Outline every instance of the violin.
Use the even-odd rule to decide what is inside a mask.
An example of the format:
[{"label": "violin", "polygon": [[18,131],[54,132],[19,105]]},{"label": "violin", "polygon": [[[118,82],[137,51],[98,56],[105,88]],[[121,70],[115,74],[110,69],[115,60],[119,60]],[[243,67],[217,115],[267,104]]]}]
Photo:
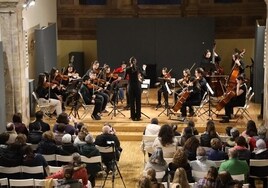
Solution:
[{"label": "violin", "polygon": [[91,89],[97,90],[101,88],[101,87],[92,83],[88,83],[90,84],[87,84],[87,86],[90,90]]},{"label": "violin", "polygon": [[106,77],[112,79],[110,78],[114,79],[118,79],[119,75],[117,74],[112,73],[108,73],[107,72]]},{"label": "violin", "polygon": [[51,88],[56,85],[58,84],[51,82],[45,82],[44,84],[44,88]]},{"label": "violin", "polygon": [[106,84],[106,80],[98,78],[95,78],[93,81],[93,83],[104,84]]},{"label": "violin", "polygon": [[55,78],[54,80],[58,81],[59,82],[63,80],[67,81],[69,78],[69,76],[67,75],[58,74]]}]

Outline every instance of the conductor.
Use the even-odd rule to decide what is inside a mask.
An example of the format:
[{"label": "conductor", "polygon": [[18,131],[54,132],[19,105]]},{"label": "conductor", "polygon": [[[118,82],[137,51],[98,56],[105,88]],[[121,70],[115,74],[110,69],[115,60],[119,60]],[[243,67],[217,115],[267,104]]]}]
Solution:
[{"label": "conductor", "polygon": [[141,84],[139,80],[139,75],[144,73],[137,67],[137,60],[133,57],[131,57],[129,61],[130,66],[126,68],[124,79],[126,79],[126,78],[128,74],[129,79],[128,84],[128,90],[130,102],[130,115],[132,120],[135,121],[140,121],[141,119]]}]

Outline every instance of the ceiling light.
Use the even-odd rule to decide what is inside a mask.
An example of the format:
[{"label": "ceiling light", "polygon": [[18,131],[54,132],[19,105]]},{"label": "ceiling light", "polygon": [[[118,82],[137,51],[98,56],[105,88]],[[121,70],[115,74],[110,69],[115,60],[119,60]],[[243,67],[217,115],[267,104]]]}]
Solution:
[{"label": "ceiling light", "polygon": [[35,0],[26,0],[24,4],[23,3],[23,8],[27,8],[31,6],[34,6],[35,4]]}]

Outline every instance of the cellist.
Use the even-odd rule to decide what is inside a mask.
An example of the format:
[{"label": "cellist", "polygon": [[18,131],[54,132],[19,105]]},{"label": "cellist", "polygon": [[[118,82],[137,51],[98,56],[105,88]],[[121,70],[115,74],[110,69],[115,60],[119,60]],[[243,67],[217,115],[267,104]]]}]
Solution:
[{"label": "cellist", "polygon": [[236,78],[236,80],[237,84],[235,88],[235,92],[236,96],[231,99],[225,106],[225,117],[224,115],[223,120],[219,121],[222,123],[228,123],[229,121],[233,116],[233,108],[239,106],[244,106],[245,104],[246,99],[247,87],[244,81],[244,76],[240,75]]},{"label": "cellist", "polygon": [[192,107],[192,106],[199,105],[200,105],[201,99],[201,88],[198,79],[194,77],[191,77],[189,81],[188,87],[186,87],[184,92],[190,92],[188,97],[184,103],[182,104],[181,111],[181,117],[184,119],[187,115],[187,105],[189,108],[189,116],[193,116],[194,115],[194,111]]},{"label": "cellist", "polygon": [[178,98],[178,94],[182,92],[182,90],[186,87],[188,87],[189,82],[191,75],[191,73],[189,69],[187,68],[188,69],[184,69],[183,72],[183,78],[182,78],[178,80],[177,79],[177,83],[178,83],[180,87],[179,89],[175,91],[174,97],[175,105],[176,103]]}]

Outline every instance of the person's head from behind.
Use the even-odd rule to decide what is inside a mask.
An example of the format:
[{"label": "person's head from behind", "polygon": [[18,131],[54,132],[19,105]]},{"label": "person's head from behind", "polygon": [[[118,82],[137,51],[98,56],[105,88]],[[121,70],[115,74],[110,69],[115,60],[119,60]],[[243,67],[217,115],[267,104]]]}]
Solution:
[{"label": "person's head from behind", "polygon": [[251,137],[256,136],[258,131],[257,132],[256,124],[253,120],[249,120],[247,123],[246,134]]},{"label": "person's head from behind", "polygon": [[151,120],[151,124],[156,124],[157,126],[159,122],[157,118],[152,118]]},{"label": "person's head from behind", "polygon": [[74,167],[79,166],[81,163],[81,155],[80,154],[76,152],[77,153],[73,153],[72,156],[72,163]]},{"label": "person's head from behind", "polygon": [[158,137],[162,139],[160,141],[163,146],[165,146],[169,144],[171,144],[175,141],[173,141],[174,133],[171,126],[167,124],[166,124],[162,126],[161,127],[159,131],[158,136]]},{"label": "person's head from behind", "polygon": [[41,131],[41,125],[40,124],[36,124],[36,123],[32,125],[32,131]]},{"label": "person's head from behind", "polygon": [[6,129],[8,131],[15,131],[15,127],[14,123],[10,122],[8,124],[7,122]]},{"label": "person's head from behind", "polygon": [[56,126],[56,131],[59,133],[64,133],[66,126],[67,125],[63,123],[59,123],[57,127]]},{"label": "person's head from behind", "polygon": [[161,147],[159,147],[156,149],[157,150],[153,152],[149,160],[151,162],[149,163],[160,165],[166,165],[166,161],[164,159],[163,155],[163,151]]},{"label": "person's head from behind", "polygon": [[225,129],[226,135],[231,137],[231,132],[230,132],[233,127],[229,126],[228,125]]},{"label": "person's head from behind", "polygon": [[147,171],[147,175],[150,179],[152,181],[157,181],[156,177],[156,173],[155,169],[151,168],[150,167]]},{"label": "person's head from behind", "polygon": [[43,119],[44,114],[43,111],[37,111],[35,114],[36,120],[40,120],[39,121]]},{"label": "person's head from behind", "polygon": [[64,112],[60,114],[59,115],[56,122],[58,123],[62,123],[67,124],[69,123],[69,115],[66,113]]},{"label": "person's head from behind", "polygon": [[199,141],[196,137],[192,136],[193,137],[188,138],[185,143],[183,147],[185,151],[186,150],[193,152],[196,152],[196,149],[200,146],[200,142]]},{"label": "person's head from behind", "polygon": [[210,136],[215,137],[216,137],[216,132],[215,123],[211,120],[210,119],[207,123],[206,127],[206,131]]},{"label": "person's head from behind", "polygon": [[22,114],[20,113],[15,113],[13,116],[12,121],[13,119],[13,123],[22,123]]},{"label": "person's head from behind", "polygon": [[0,135],[0,145],[5,145],[6,143],[9,139],[10,135],[8,133],[4,132],[3,131]]},{"label": "person's head from behind", "polygon": [[110,134],[111,129],[110,126],[106,125],[102,127],[102,133],[105,134]]},{"label": "person's head from behind", "polygon": [[186,153],[181,149],[177,149],[173,157],[173,161],[172,162],[178,165],[184,165],[188,163],[188,161]]},{"label": "person's head from behind", "polygon": [[221,171],[220,173],[219,171],[218,178],[222,186],[227,186],[228,184],[229,183],[233,181],[231,174],[227,171]]},{"label": "person's head from behind", "polygon": [[173,183],[179,183],[183,188],[184,186],[182,185],[187,184],[188,184],[188,181],[186,171],[185,172],[184,168],[177,168],[174,174]]},{"label": "person's head from behind", "polygon": [[194,128],[195,126],[195,122],[191,120],[189,120],[187,126],[190,127]]},{"label": "person's head from behind", "polygon": [[193,128],[189,126],[189,127],[184,128],[183,132],[183,136],[187,139],[193,136],[194,136],[193,129]]},{"label": "person's head from behind", "polygon": [[85,138],[85,142],[88,144],[93,144],[94,143],[94,139],[92,135],[90,133],[88,134],[87,134]]},{"label": "person's head from behind", "polygon": [[144,177],[141,177],[138,183],[138,188],[152,188],[152,184],[150,178],[146,176],[142,176]]},{"label": "person's head from behind", "polygon": [[199,146],[196,151],[196,155],[202,157],[202,156],[206,156],[206,151],[203,147]]},{"label": "person's head from behind", "polygon": [[52,131],[47,131],[43,133],[42,136],[43,140],[48,141],[53,141],[51,142],[55,141],[54,135]]},{"label": "person's head from behind", "polygon": [[267,130],[265,126],[263,125],[261,126],[259,126],[258,129],[258,137],[265,140],[266,138],[266,134]]},{"label": "person's head from behind", "polygon": [[218,176],[218,169],[216,167],[212,166],[211,166],[208,171],[206,176],[206,180],[207,179],[211,181],[216,181],[216,180]]},{"label": "person's head from behind", "polygon": [[235,141],[237,146],[246,147],[248,146],[247,143],[246,139],[244,138],[246,137],[240,136],[236,138]]},{"label": "person's head from behind", "polygon": [[215,150],[220,150],[222,148],[222,144],[220,139],[218,138],[213,138],[212,140],[211,138],[210,145],[211,143],[211,148]]},{"label": "person's head from behind", "polygon": [[71,179],[72,179],[73,174],[74,170],[72,166],[71,165],[67,165],[66,167],[65,165],[63,169],[64,173],[64,178],[68,180]]},{"label": "person's head from behind", "polygon": [[235,141],[236,138],[239,137],[240,134],[238,129],[236,128],[232,128],[230,132],[231,136],[231,140]]},{"label": "person's head from behind", "polygon": [[26,145],[27,138],[25,134],[18,134],[16,138],[14,143],[18,145]]},{"label": "person's head from behind", "polygon": [[233,159],[238,158],[238,154],[237,150],[236,150],[232,148],[228,150],[228,155],[229,159]]}]

